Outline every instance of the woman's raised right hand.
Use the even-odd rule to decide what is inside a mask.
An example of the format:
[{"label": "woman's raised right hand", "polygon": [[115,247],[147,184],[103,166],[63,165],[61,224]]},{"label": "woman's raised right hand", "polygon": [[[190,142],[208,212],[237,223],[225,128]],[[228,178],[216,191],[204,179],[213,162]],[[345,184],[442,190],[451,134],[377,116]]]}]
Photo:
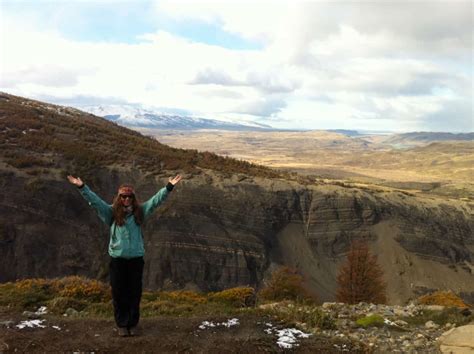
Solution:
[{"label": "woman's raised right hand", "polygon": [[77,186],[78,187],[82,187],[84,183],[83,182],[79,177],[77,178],[70,175],[67,176],[67,177],[70,183],[71,183]]}]

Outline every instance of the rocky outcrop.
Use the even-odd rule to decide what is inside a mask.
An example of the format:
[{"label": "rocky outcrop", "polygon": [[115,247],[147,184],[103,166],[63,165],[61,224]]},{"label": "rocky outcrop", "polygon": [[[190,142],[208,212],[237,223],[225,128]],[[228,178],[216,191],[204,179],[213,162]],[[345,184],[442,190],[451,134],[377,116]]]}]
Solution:
[{"label": "rocky outcrop", "polygon": [[440,349],[442,353],[457,354],[463,354],[474,353],[474,324],[470,324],[456,328],[454,328],[444,333],[440,336],[439,340]]},{"label": "rocky outcrop", "polygon": [[[343,187],[330,184],[305,185],[283,180],[268,180],[235,175],[226,177],[208,171],[198,175],[186,176],[162,207],[148,221],[145,227],[146,259],[144,281],[145,287],[153,289],[197,288],[210,291],[241,285],[260,286],[265,277],[280,263],[298,268],[305,277],[309,287],[323,300],[334,300],[337,270],[351,241],[356,238],[368,239],[385,272],[391,302],[403,302],[424,289],[450,289],[467,294],[474,293],[472,266],[474,262],[474,228],[467,204],[456,201],[429,199],[395,191]],[[108,231],[75,189],[64,180],[31,178],[12,172],[3,172],[0,180],[2,191],[0,195],[0,282],[27,277],[52,277],[76,274],[103,279],[107,278],[107,253]],[[97,172],[97,179],[92,188],[108,202],[121,182],[133,181],[142,200],[148,197],[167,182],[167,174],[155,177],[130,170],[114,171],[104,169]]]}]

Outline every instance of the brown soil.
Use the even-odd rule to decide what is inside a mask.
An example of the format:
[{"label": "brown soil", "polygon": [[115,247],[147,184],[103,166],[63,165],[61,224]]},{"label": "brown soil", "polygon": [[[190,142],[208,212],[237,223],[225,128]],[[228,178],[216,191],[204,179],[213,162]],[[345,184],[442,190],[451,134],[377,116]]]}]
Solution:
[{"label": "brown soil", "polygon": [[[275,327],[284,328],[288,327],[268,317],[263,317],[252,314],[243,314],[238,316],[240,325],[227,328],[222,326],[203,330],[198,328],[203,321],[225,322],[232,317],[212,318],[203,316],[182,318],[176,317],[147,318],[142,320],[140,324],[141,334],[135,337],[119,337],[112,320],[76,318],[68,318],[57,316],[44,316],[46,328],[33,328],[19,329],[14,326],[26,318],[19,315],[10,315],[0,314],[0,322],[10,320],[15,322],[9,328],[4,325],[0,327],[0,353],[21,352],[60,352],[101,353],[105,352],[122,353],[255,353],[259,352],[336,353],[340,352],[343,345],[345,350],[352,353],[363,352],[361,345],[337,339],[332,340],[315,334],[306,339],[299,339],[299,346],[292,349],[281,349],[277,344],[277,336],[273,334],[265,334],[266,322],[271,322]],[[55,329],[51,326],[59,326],[61,330]]]}]

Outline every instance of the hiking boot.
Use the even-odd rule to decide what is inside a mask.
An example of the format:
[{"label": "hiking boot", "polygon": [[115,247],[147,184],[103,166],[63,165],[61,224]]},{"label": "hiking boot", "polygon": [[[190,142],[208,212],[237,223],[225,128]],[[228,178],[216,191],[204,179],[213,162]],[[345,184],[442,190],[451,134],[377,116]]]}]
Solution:
[{"label": "hiking boot", "polygon": [[125,327],[119,327],[118,330],[118,335],[121,337],[125,337],[130,335],[129,330]]},{"label": "hiking boot", "polygon": [[136,326],[132,327],[130,327],[129,330],[130,336],[136,336],[140,334],[139,328]]}]

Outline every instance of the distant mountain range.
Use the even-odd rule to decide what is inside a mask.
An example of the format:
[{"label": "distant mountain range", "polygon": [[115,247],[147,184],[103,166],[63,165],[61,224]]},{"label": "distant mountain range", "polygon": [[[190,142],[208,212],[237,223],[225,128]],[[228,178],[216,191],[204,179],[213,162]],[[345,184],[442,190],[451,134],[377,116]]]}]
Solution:
[{"label": "distant mountain range", "polygon": [[355,130],[337,129],[329,129],[325,131],[332,132],[342,134],[350,137],[355,136],[353,137],[362,135],[361,133]]},{"label": "distant mountain range", "polygon": [[461,133],[437,132],[411,132],[409,133],[395,134],[392,139],[402,140],[419,141],[423,142],[436,141],[448,141],[457,140],[470,141],[474,140],[474,133]]},{"label": "distant mountain range", "polygon": [[98,106],[82,106],[77,108],[89,113],[99,116],[123,126],[134,128],[155,128],[171,130],[191,130],[206,129],[243,131],[250,130],[261,130],[274,129],[270,126],[253,122],[244,122],[224,121],[212,119],[167,114],[160,112],[130,105],[100,105]]},{"label": "distant mountain range", "polygon": [[411,133],[394,134],[388,137],[383,142],[391,145],[397,147],[413,147],[428,144],[433,142],[452,141],[474,141],[474,133],[460,133],[438,132],[409,132]]},{"label": "distant mountain range", "polygon": [[[123,126],[131,128],[147,128],[169,130],[217,130],[240,131],[292,131],[294,130],[278,129],[264,124],[253,122],[231,121],[225,121],[213,119],[169,114],[155,110],[133,105],[93,105],[76,107],[81,110],[104,118]],[[387,135],[387,139],[383,142],[394,145],[401,145],[414,146],[420,144],[438,141],[451,141],[455,140],[468,141],[474,140],[474,133],[425,132],[394,133],[388,132],[366,131],[362,131],[342,129],[327,129],[323,131],[338,133],[350,137],[357,137],[375,135]]]}]

